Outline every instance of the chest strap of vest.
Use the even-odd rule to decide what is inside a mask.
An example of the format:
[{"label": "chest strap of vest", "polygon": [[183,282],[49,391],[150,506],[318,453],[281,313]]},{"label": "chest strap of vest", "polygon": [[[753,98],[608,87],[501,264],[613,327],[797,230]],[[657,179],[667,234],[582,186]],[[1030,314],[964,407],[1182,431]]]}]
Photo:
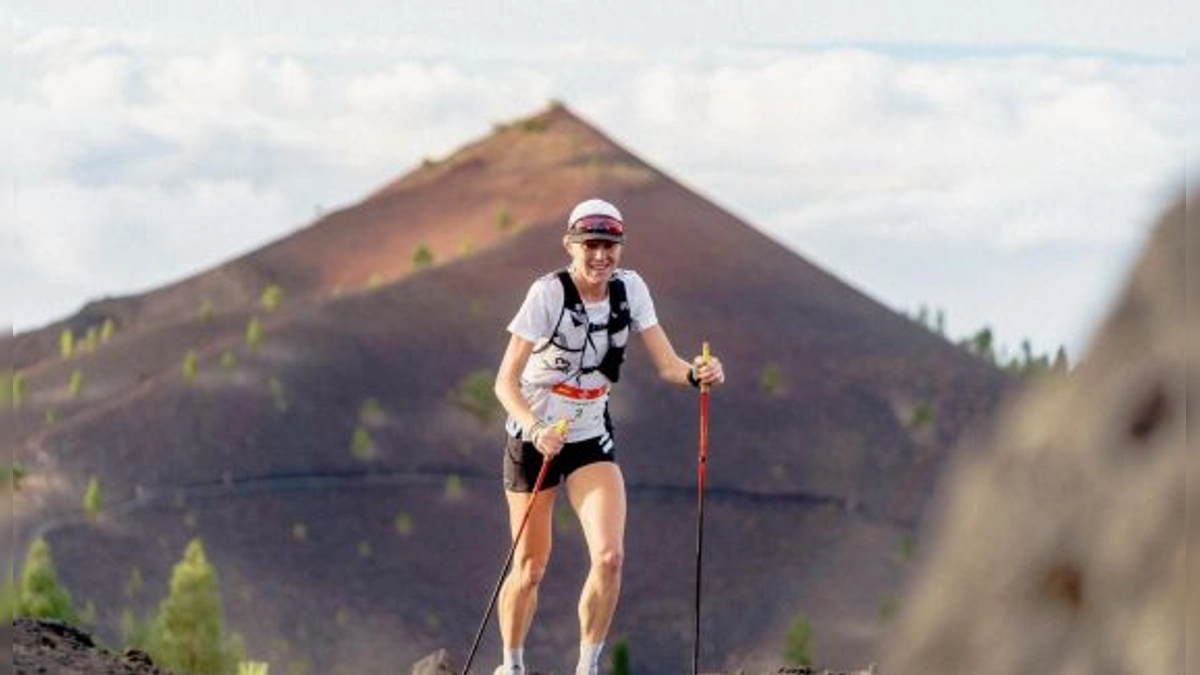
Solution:
[{"label": "chest strap of vest", "polygon": [[[610,311],[607,324],[608,348],[601,362],[596,367],[587,367],[580,369],[583,374],[598,371],[614,383],[619,380],[621,366],[625,357],[625,343],[617,344],[615,336],[628,328],[631,323],[631,314],[625,287],[623,282],[615,278],[610,278],[608,288]],[[564,307],[579,316],[588,317],[587,312],[580,295],[568,271],[564,269],[559,271],[557,276],[564,290]],[[587,328],[590,337],[592,325],[589,318]]]}]

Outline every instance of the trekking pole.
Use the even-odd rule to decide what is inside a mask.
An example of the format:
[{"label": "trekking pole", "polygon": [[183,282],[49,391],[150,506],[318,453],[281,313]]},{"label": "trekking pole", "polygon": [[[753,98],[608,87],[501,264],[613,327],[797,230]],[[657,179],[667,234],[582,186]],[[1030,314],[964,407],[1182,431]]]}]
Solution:
[{"label": "trekking pole", "polygon": [[[512,543],[479,627],[462,670],[462,675],[468,675],[474,658],[506,577],[511,567],[517,547],[525,528],[541,488],[552,458],[544,458],[519,527],[513,538]],[[559,420],[555,425],[555,429],[561,434],[565,435],[567,428],[567,420]]]},{"label": "trekking pole", "polygon": [[[695,575],[694,640],[692,675],[698,675],[698,666],[700,646],[700,621],[701,607],[703,531],[704,498],[708,444],[709,385],[702,383],[700,387],[700,419],[698,465],[697,528],[696,566]],[[708,342],[704,341],[702,347],[702,364],[708,364],[710,357],[710,347]]]}]

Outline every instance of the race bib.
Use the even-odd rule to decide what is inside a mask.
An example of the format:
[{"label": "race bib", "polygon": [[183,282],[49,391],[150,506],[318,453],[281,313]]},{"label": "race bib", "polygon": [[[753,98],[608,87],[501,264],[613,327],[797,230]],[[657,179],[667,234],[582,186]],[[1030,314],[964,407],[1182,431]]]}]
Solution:
[{"label": "race bib", "polygon": [[575,441],[594,436],[604,430],[604,416],[608,395],[608,386],[591,389],[584,389],[565,384],[558,384],[551,388],[546,411],[548,425],[564,419],[568,421],[568,441]]}]

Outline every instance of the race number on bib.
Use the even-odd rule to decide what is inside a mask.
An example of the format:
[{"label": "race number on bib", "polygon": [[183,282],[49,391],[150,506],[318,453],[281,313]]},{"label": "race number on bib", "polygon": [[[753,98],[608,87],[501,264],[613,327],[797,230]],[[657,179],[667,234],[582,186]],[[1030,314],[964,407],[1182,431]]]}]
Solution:
[{"label": "race number on bib", "polygon": [[591,389],[584,389],[565,384],[558,384],[551,388],[546,412],[548,424],[565,419],[568,423],[570,431],[568,440],[573,441],[590,437],[604,431],[604,416],[608,395],[608,386]]}]

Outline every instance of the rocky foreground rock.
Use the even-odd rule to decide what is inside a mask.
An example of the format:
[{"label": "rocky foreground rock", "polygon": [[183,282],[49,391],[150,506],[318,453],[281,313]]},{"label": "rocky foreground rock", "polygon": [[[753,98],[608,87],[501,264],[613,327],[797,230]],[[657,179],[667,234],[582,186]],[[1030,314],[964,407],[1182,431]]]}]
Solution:
[{"label": "rocky foreground rock", "polygon": [[97,645],[89,634],[77,628],[55,621],[18,618],[13,621],[13,664],[15,675],[172,675],[167,671],[154,665],[150,657],[143,652],[131,650],[119,655]]},{"label": "rocky foreground rock", "polygon": [[943,519],[925,559],[917,561],[918,579],[905,601],[880,660],[889,675],[1009,675],[1015,673],[1178,675],[1197,672],[1197,663],[1185,663],[1185,635],[1200,626],[1200,556],[1186,554],[1200,543],[1195,494],[1200,494],[1200,449],[1195,425],[1188,436],[1187,421],[1200,419],[1200,229],[1194,191],[1190,200],[1176,201],[1155,229],[1130,278],[1081,363],[1067,376],[1041,382],[995,420],[992,438],[971,453],[952,476],[942,502],[930,508]]}]

